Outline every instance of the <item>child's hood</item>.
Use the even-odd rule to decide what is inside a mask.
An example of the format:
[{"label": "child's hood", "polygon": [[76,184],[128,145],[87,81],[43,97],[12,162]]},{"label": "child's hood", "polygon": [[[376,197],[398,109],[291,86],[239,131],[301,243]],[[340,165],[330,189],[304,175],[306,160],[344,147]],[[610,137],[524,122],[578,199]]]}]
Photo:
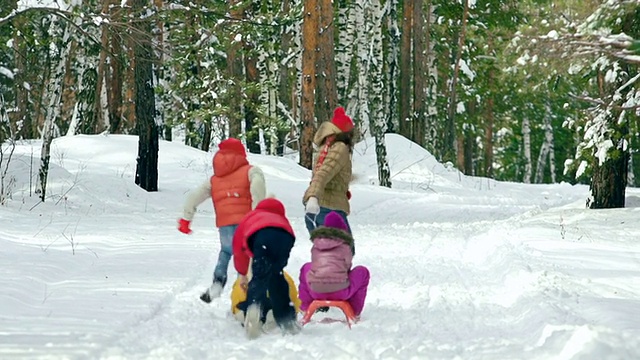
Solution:
[{"label": "child's hood", "polygon": [[321,238],[316,238],[314,242],[314,248],[316,248],[323,251],[331,250],[345,245],[346,244],[342,241],[333,238],[323,237],[319,237]]},{"label": "child's hood", "polygon": [[324,243],[335,243],[340,246],[340,242],[344,243],[348,245],[353,249],[353,237],[348,233],[339,229],[332,228],[321,226],[311,231],[311,242],[315,243],[316,239],[327,239],[338,240],[336,241],[322,241],[323,244],[318,243],[316,246],[320,245],[325,246]]}]

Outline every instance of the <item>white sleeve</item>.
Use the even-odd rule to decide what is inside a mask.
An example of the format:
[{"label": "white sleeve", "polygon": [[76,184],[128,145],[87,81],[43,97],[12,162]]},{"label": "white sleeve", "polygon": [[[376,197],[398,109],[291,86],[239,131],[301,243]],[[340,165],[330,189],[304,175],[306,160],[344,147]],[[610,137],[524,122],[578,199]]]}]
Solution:
[{"label": "white sleeve", "polygon": [[252,209],[255,209],[258,203],[263,200],[266,196],[266,184],[265,180],[264,175],[261,169],[256,166],[252,166],[248,172],[248,177],[250,185],[250,193],[252,201]]},{"label": "white sleeve", "polygon": [[210,181],[206,181],[195,189],[188,193],[184,205],[183,214],[183,218],[190,221],[193,220],[195,214],[198,206],[207,199],[211,197],[211,185]]}]

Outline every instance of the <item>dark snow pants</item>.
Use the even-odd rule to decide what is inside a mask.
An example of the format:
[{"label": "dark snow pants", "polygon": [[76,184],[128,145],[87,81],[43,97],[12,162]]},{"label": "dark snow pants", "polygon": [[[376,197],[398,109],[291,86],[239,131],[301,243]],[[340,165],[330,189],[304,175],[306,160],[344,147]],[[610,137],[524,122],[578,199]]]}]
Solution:
[{"label": "dark snow pants", "polygon": [[278,326],[296,319],[295,309],[289,297],[289,286],[283,274],[283,269],[287,264],[295,239],[290,233],[278,228],[263,228],[250,237],[248,244],[254,256],[252,262],[252,278],[248,285],[246,306],[256,303],[260,305],[263,321],[267,311],[271,309]]}]

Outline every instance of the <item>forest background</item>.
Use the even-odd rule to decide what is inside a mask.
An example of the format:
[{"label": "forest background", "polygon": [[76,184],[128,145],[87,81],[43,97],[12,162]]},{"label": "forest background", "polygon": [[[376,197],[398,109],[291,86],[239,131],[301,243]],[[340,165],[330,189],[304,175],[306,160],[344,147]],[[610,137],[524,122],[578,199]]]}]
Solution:
[{"label": "forest background", "polygon": [[640,105],[638,43],[633,39],[640,39],[640,6],[637,1],[545,0],[337,0],[185,1],[103,0],[0,0],[0,204],[10,196],[12,180],[7,171],[17,141],[43,139],[35,192],[45,202],[50,143],[55,137],[78,134],[131,134],[140,136],[135,182],[148,191],[157,191],[158,139],[183,141],[188,145],[208,151],[224,137],[243,137],[250,152],[278,155],[297,150],[301,166],[311,168],[313,133],[320,122],[330,120],[334,108],[343,105],[356,124],[356,138],[375,137],[379,185],[392,186],[383,134],[398,133],[427,149],[441,162],[471,175],[523,183],[590,183],[591,195],[586,205],[595,208],[624,207],[626,186],[638,186],[640,173],[638,109]]}]

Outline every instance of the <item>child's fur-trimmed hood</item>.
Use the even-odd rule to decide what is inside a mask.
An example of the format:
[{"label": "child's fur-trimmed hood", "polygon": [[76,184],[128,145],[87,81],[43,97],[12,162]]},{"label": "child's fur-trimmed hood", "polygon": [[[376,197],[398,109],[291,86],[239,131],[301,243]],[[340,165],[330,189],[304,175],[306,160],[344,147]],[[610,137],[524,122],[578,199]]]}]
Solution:
[{"label": "child's fur-trimmed hood", "polygon": [[352,255],[356,255],[355,254],[354,240],[351,234],[342,230],[330,227],[320,226],[313,230],[310,235],[310,241],[314,242],[315,239],[322,238],[326,238],[338,240],[342,241],[350,247],[352,251]]}]

